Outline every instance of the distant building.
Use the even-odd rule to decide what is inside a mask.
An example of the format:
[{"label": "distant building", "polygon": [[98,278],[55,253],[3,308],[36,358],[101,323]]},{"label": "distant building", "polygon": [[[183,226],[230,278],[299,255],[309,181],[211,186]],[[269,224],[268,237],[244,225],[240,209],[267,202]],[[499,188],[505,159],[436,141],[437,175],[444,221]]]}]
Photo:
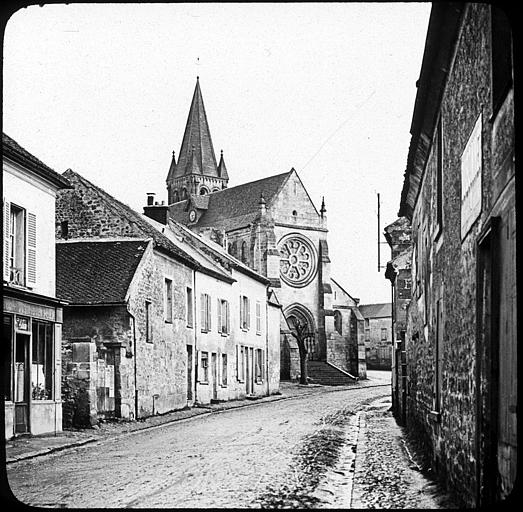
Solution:
[{"label": "distant building", "polygon": [[511,20],[493,3],[433,3],[411,126],[411,138],[399,215],[407,217],[412,227],[412,298],[408,307],[405,339],[407,392],[406,409],[406,428],[426,447],[437,476],[470,507],[489,507],[517,491],[518,457],[518,360],[516,270],[516,228],[514,90]]},{"label": "distant building", "polygon": [[[282,323],[281,350],[281,378],[296,378],[300,371],[296,342],[289,327],[296,319],[306,325],[308,360],[316,363],[310,366],[310,377],[322,380],[323,369],[332,373],[343,357],[332,358],[332,351],[328,349],[328,339],[334,331],[334,317],[330,279],[330,260],[328,251],[326,210],[324,202],[318,212],[295,169],[228,189],[229,174],[222,153],[218,163],[215,156],[199,82],[197,79],[178,160],[173,153],[166,181],[168,191],[166,204],[156,202],[153,195],[149,195],[144,214],[165,225],[171,219],[187,226],[196,233],[210,237],[225,247],[230,254],[270,280],[271,286],[282,307],[286,321]],[[338,371],[339,379],[349,382],[353,379],[343,371]],[[349,365],[339,370],[348,370]]]},{"label": "distant building", "polygon": [[55,278],[55,254],[54,231],[55,202],[57,191],[69,187],[69,182],[28,152],[7,135],[3,134],[2,146],[3,162],[3,327],[2,335],[3,355],[2,381],[5,404],[5,435],[7,440],[17,434],[38,434],[62,431],[62,404],[60,388],[60,354],[63,301],[56,297]]},{"label": "distant building", "polygon": [[390,370],[392,362],[392,316],[390,303],[380,303],[376,304],[360,305],[359,310],[364,319],[364,339],[366,354],[366,360],[367,368],[372,369],[385,369]]},{"label": "distant building", "polygon": [[407,375],[407,370],[405,346],[405,338],[407,330],[407,311],[411,298],[412,283],[411,266],[412,251],[410,223],[406,217],[401,217],[385,228],[385,237],[391,248],[391,260],[387,263],[385,277],[391,281],[392,297],[392,333],[393,337],[392,356],[392,405],[395,416],[403,425],[406,421]]}]

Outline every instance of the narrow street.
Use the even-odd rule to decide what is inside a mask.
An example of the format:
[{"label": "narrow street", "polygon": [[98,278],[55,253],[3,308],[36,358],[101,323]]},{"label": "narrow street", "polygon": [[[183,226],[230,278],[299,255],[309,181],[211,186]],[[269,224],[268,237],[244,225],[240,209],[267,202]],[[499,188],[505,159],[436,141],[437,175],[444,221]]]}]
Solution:
[{"label": "narrow street", "polygon": [[337,503],[346,504],[350,502],[348,477],[338,487],[335,482],[325,482],[325,471],[343,460],[343,446],[349,437],[357,435],[355,420],[363,409],[376,402],[388,403],[390,387],[382,386],[314,393],[279,401],[263,403],[179,422],[94,443],[89,445],[12,464],[8,468],[9,483],[14,495],[23,503],[36,506],[132,508],[155,507],[247,507],[326,506],[319,484],[325,496],[336,494]]}]

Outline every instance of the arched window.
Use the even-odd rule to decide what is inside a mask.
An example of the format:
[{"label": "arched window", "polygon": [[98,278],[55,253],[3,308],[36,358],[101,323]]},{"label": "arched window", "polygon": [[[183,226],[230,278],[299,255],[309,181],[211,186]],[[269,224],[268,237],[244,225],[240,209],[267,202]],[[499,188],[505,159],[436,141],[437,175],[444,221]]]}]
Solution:
[{"label": "arched window", "polygon": [[228,253],[235,257],[237,256],[237,245],[236,241],[232,241],[234,242],[229,242],[228,247]]},{"label": "arched window", "polygon": [[209,193],[208,189],[205,187],[201,187],[200,191],[200,195],[205,195]]},{"label": "arched window", "polygon": [[243,241],[241,247],[241,258],[240,258],[243,263],[247,263],[247,245],[245,241]]},{"label": "arched window", "polygon": [[185,188],[183,188],[182,193],[182,200],[186,200],[188,197],[187,189]]},{"label": "arched window", "polygon": [[173,194],[173,202],[175,203],[179,201],[179,194],[177,190],[175,190]]},{"label": "arched window", "polygon": [[335,309],[334,316],[334,326],[336,331],[341,335],[342,335],[342,316],[340,311],[336,310]]}]

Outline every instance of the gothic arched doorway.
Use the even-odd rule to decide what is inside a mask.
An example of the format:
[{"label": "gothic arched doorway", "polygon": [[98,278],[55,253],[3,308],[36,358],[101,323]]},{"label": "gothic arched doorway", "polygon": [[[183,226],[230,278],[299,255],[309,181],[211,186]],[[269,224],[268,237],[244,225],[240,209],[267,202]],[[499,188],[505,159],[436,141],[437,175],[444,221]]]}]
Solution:
[{"label": "gothic arched doorway", "polygon": [[315,327],[314,318],[310,311],[304,306],[300,304],[294,304],[285,309],[284,315],[290,327],[293,331],[297,321],[301,325],[307,326],[304,330],[305,334],[305,345],[307,349],[307,360],[319,360],[321,356],[321,350],[316,336],[315,335]]}]

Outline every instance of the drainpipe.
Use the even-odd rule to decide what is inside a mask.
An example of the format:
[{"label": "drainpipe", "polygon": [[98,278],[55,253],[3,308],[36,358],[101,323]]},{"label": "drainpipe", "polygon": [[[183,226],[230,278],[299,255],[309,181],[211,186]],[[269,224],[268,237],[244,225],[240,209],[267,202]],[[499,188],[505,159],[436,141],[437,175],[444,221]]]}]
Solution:
[{"label": "drainpipe", "polygon": [[127,310],[129,315],[132,319],[133,323],[133,345],[134,367],[134,374],[135,396],[135,422],[138,418],[138,397],[137,374],[137,354],[136,331],[136,320],[134,316],[129,309],[129,305],[127,302]]},{"label": "drainpipe", "polygon": [[271,395],[270,394],[269,373],[269,333],[268,324],[269,326],[268,317],[269,310],[268,297],[268,284],[266,290],[266,301],[265,299],[266,306],[266,368],[265,366],[266,371],[267,391],[267,396]]},{"label": "drainpipe", "polygon": [[194,381],[193,388],[194,392],[193,397],[193,403],[196,404],[197,402],[197,393],[198,371],[198,365],[197,342],[197,323],[196,319],[197,309],[197,302],[196,279],[196,269],[193,269],[193,291],[194,289],[193,298],[193,318],[194,340],[194,348],[193,352],[194,370]]}]

